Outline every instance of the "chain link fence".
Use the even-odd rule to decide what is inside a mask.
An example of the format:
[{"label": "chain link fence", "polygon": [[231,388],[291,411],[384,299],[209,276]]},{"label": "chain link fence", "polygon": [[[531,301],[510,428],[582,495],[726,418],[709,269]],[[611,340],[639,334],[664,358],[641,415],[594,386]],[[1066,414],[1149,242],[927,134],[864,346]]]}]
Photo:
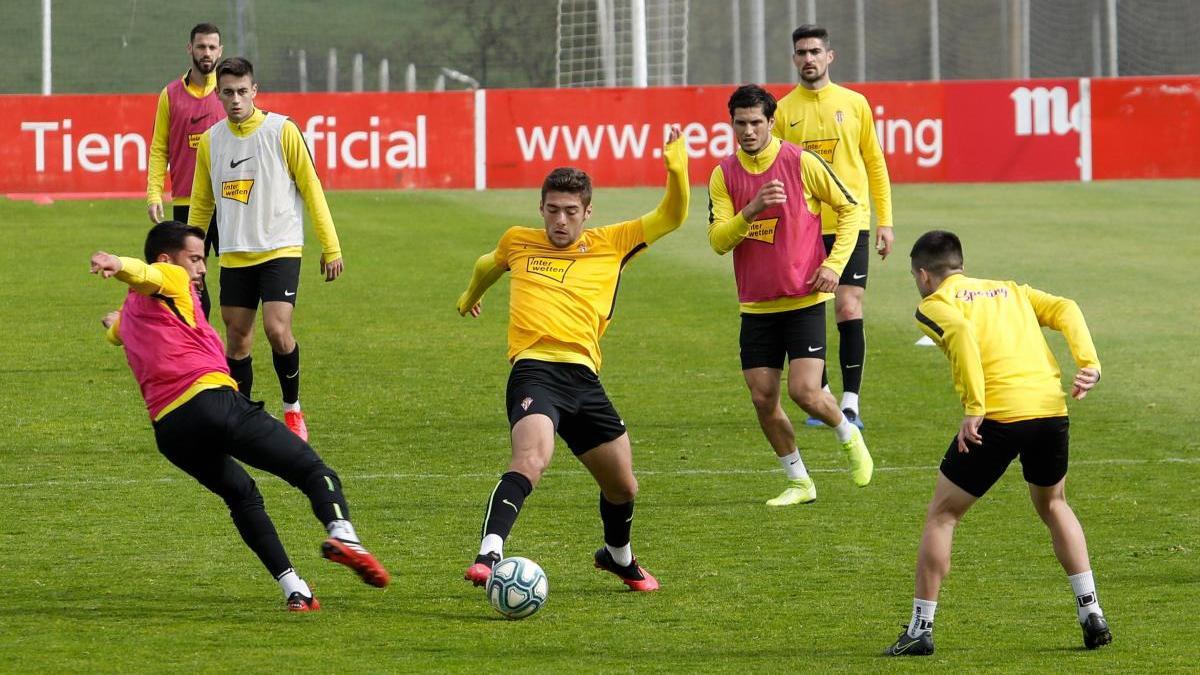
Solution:
[{"label": "chain link fence", "polygon": [[[0,93],[40,93],[43,89],[43,6],[49,4],[51,21],[50,76],[53,93],[154,92],[189,67],[185,47],[191,25],[209,21],[221,27],[226,56],[243,55],[253,60],[264,91],[299,91],[460,88],[473,81],[484,87],[551,87],[563,80],[555,41],[560,28],[560,0],[347,0],[337,3],[313,0],[191,0],[186,3],[139,0],[0,0],[0,18],[8,37],[0,43]],[[751,81],[790,82],[797,79],[791,61],[790,30],[812,18],[829,29],[837,59],[832,71],[837,81],[860,81],[1178,74],[1199,73],[1200,0],[690,0],[683,15],[670,15],[684,30],[651,30],[647,36],[647,50],[666,49],[659,40],[686,34],[686,62],[679,70],[688,85]],[[748,16],[761,11],[763,30],[750,35]],[[627,13],[632,0],[607,0],[616,15]]]}]

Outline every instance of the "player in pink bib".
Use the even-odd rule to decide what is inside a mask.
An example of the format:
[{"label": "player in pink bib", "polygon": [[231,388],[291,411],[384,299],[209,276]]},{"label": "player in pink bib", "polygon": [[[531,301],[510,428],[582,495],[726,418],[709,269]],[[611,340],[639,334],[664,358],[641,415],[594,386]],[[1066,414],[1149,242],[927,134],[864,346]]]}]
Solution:
[{"label": "player in pink bib", "polygon": [[[770,132],[777,102],[758,85],[744,85],[735,91],[727,104],[739,149],[714,169],[709,184],[710,203],[709,242],[718,255],[732,251],[742,323],[740,337],[742,371],[762,428],[789,480],[783,493],[766,503],[775,507],[816,501],[816,489],[797,450],[793,425],[780,403],[780,385],[785,358],[788,364],[787,387],[789,397],[804,410],[833,429],[848,461],[853,482],[860,487],[870,483],[874,465],[859,429],[842,413],[832,395],[820,387],[826,350],[824,303],[832,298],[866,212],[819,155],[773,137]],[[820,213],[823,204],[837,212],[837,240],[827,256],[822,239]]]}]

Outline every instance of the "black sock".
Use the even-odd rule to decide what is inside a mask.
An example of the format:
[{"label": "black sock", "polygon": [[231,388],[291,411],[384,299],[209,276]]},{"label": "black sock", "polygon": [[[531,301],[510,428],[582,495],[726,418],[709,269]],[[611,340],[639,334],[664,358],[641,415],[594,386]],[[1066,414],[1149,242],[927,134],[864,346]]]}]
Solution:
[{"label": "black sock", "polygon": [[234,359],[227,357],[227,363],[230,370],[231,377],[237,382],[239,392],[243,394],[247,399],[251,399],[251,393],[253,378],[252,356],[247,356],[242,359]]},{"label": "black sock", "polygon": [[305,480],[298,485],[308,498],[313,512],[323,525],[327,526],[335,520],[349,520],[350,516],[348,505],[345,499],[339,477],[332,469],[320,462]]},{"label": "black sock", "polygon": [[211,315],[211,301],[207,286],[206,279],[202,277],[199,284],[199,291],[201,303],[201,309],[207,321]]},{"label": "black sock", "polygon": [[271,574],[277,578],[292,566],[280,540],[276,530],[263,505],[261,494],[255,489],[254,495],[238,503],[230,505],[230,513],[234,523],[246,545],[253,551]]},{"label": "black sock", "polygon": [[283,355],[273,352],[272,355],[274,368],[280,383],[283,403],[294,403],[298,402],[300,359],[300,350],[297,342],[291,354]]},{"label": "black sock", "polygon": [[492,534],[499,536],[502,540],[508,537],[526,498],[533,489],[531,482],[519,472],[509,471],[502,476],[492,493],[483,525],[481,537]]},{"label": "black sock", "polygon": [[615,548],[622,547],[630,543],[634,504],[632,500],[624,504],[614,504],[610,502],[601,493],[600,500],[600,515],[602,520],[604,533],[604,540],[606,544]]},{"label": "black sock", "polygon": [[862,319],[853,319],[837,323],[839,338],[839,352],[843,381],[843,391],[857,394],[860,390],[865,357],[865,334]]}]

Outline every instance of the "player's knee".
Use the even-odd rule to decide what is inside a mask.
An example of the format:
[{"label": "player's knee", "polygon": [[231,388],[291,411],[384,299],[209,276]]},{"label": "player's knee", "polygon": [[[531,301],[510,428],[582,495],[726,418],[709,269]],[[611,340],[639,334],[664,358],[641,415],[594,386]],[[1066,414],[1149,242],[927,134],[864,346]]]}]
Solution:
[{"label": "player's knee", "polygon": [[235,520],[241,515],[251,511],[264,509],[264,500],[254,481],[250,479],[245,482],[233,487],[221,495]]},{"label": "player's knee", "polygon": [[816,407],[823,392],[821,388],[814,388],[810,386],[802,384],[792,386],[790,385],[788,390],[790,398],[799,406],[806,411],[809,411]]},{"label": "player's knee", "polygon": [[515,471],[526,477],[530,482],[532,486],[536,486],[548,466],[549,459],[536,452],[515,452],[508,468],[509,471]]},{"label": "player's knee", "polygon": [[752,403],[757,411],[761,414],[768,414],[773,413],[778,406],[779,393],[777,389],[752,389],[750,390]]},{"label": "player's knee", "polygon": [[604,490],[605,499],[611,503],[616,504],[625,504],[634,501],[637,495],[639,487],[635,477],[631,476],[615,485],[607,486]]},{"label": "player's knee", "polygon": [[294,345],[294,340],[290,326],[282,323],[270,323],[264,325],[264,330],[269,343],[275,353],[284,354],[290,354]]},{"label": "player's knee", "polygon": [[324,492],[335,493],[341,491],[341,483],[338,474],[332,469],[319,460],[306,466],[300,473],[299,480],[294,481],[295,485],[307,494],[312,494]]},{"label": "player's knee", "polygon": [[859,319],[863,318],[862,304],[860,300],[854,300],[837,304],[835,308],[835,316],[838,323]]}]

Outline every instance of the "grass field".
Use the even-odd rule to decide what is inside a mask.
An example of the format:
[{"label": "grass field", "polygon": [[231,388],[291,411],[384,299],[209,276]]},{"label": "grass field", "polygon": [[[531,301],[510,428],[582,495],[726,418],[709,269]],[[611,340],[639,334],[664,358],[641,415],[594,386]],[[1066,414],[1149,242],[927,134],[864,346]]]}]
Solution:
[{"label": "grass field", "polygon": [[[300,494],[271,476],[259,480],[272,515],[300,573],[315,584],[324,609],[310,616],[284,613],[276,586],[236,535],[222,504],[160,457],[124,356],[103,341],[98,318],[121,301],[124,286],[87,275],[87,258],[95,248],[139,256],[147,222],[136,201],[58,203],[48,207],[0,200],[0,323],[5,329],[0,366],[0,518],[0,671],[332,671],[741,672],[915,670],[933,665],[962,672],[1190,671],[1196,668],[1194,602],[1200,591],[1196,351],[1199,182],[896,187],[898,253],[873,269],[868,298],[868,360],[863,412],[877,471],[871,487],[853,489],[830,432],[798,428],[798,439],[821,492],[815,505],[770,511],[762,502],[781,490],[782,476],[759,430],[739,373],[736,306],[729,260],[711,254],[704,235],[704,193],[696,191],[690,221],[627,268],[613,325],[606,337],[603,380],[631,431],[640,483],[634,550],[664,584],[661,593],[636,596],[590,565],[601,534],[594,483],[564,448],[529,501],[505,551],[539,560],[551,580],[550,603],[529,621],[504,622],[460,576],[475,551],[485,499],[508,458],[504,412],[506,280],[492,289],[479,320],[460,319],[452,309],[476,257],[491,248],[507,225],[536,223],[533,191],[342,193],[329,196],[347,256],[347,274],[335,284],[319,283],[314,258],[306,258],[296,331],[305,353],[302,393],[314,445],[343,478],[359,532],[395,575],[383,593],[317,557],[322,532]],[[971,274],[1020,280],[1079,300],[1104,364],[1104,380],[1087,400],[1074,404],[1070,498],[1087,532],[1100,598],[1114,631],[1115,644],[1097,652],[1083,651],[1069,587],[1014,469],[962,524],[937,617],[937,655],[921,662],[878,658],[909,616],[916,546],[938,461],[961,415],[941,353],[917,346],[907,251],[917,233],[937,226],[962,235]],[[595,225],[632,217],[654,206],[658,190],[598,190]],[[258,335],[256,393],[280,410],[268,351]],[[1062,339],[1051,338],[1064,370],[1074,372]]]}]

